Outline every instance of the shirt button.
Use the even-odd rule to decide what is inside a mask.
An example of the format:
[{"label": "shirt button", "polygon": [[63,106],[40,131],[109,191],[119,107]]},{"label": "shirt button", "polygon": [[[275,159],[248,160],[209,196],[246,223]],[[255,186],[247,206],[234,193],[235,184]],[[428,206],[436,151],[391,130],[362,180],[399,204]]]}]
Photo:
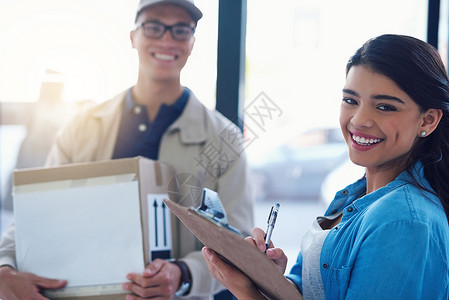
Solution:
[{"label": "shirt button", "polygon": [[327,269],[328,268],[328,264],[327,263],[323,263],[323,265],[322,265],[324,269]]},{"label": "shirt button", "polygon": [[139,106],[135,106],[134,109],[134,113],[136,114],[140,114],[142,110],[143,109]]},{"label": "shirt button", "polygon": [[353,207],[348,207],[347,211],[351,213],[352,211],[353,213]]},{"label": "shirt button", "polygon": [[141,132],[142,132],[146,131],[147,127],[145,124],[141,124],[138,126],[138,130]]},{"label": "shirt button", "polygon": [[344,196],[348,195],[348,191],[347,190],[343,190],[342,193]]}]

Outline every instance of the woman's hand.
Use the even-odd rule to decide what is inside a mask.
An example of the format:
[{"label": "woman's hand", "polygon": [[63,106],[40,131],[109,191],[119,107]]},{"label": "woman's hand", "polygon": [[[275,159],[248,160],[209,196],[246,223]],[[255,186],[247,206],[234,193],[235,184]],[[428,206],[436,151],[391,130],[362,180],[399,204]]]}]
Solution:
[{"label": "woman's hand", "polygon": [[[240,300],[245,299],[266,299],[259,291],[250,278],[231,265],[226,262],[216,253],[212,250],[206,247],[203,247],[202,252],[212,276],[222,283],[230,292]],[[282,249],[278,248],[274,248],[272,241],[266,250],[265,239],[265,233],[261,228],[255,227],[252,231],[252,236],[245,238],[245,241],[257,248],[262,252],[265,252],[268,257],[273,260],[283,275],[285,271],[287,263],[287,258]]]},{"label": "woman's hand", "polygon": [[267,300],[259,291],[252,281],[244,274],[237,269],[221,259],[219,255],[212,250],[206,247],[203,247],[202,252],[209,269],[213,277],[223,284],[238,300],[252,299],[254,300],[261,299]]},{"label": "woman's hand", "polygon": [[244,238],[247,242],[251,243],[261,251],[266,253],[267,257],[273,260],[274,262],[279,268],[282,274],[284,274],[287,264],[287,257],[281,248],[274,248],[273,242],[272,244],[271,240],[268,249],[266,249],[265,240],[265,232],[260,228],[254,227],[252,231],[252,237]]}]

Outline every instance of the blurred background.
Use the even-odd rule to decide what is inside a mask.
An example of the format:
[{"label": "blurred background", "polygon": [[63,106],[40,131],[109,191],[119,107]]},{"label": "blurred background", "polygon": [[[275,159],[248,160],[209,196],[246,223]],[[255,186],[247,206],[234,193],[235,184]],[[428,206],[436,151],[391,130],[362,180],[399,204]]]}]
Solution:
[{"label": "blurred background", "polygon": [[[363,170],[349,162],[338,124],[341,90],[345,80],[345,65],[352,53],[371,37],[386,33],[408,34],[426,41],[428,21],[428,0],[275,0],[246,0],[246,37],[244,101],[245,113],[245,134],[253,133],[256,138],[246,148],[250,160],[257,200],[256,211],[256,225],[264,227],[271,205],[275,202],[281,203],[278,223],[272,238],[275,244],[285,249],[290,259],[290,267],[294,262],[302,235],[317,214],[322,214],[336,191],[363,174]],[[133,84],[137,74],[137,55],[131,47],[129,36],[137,4],[136,0],[76,0],[0,0],[0,178],[1,232],[11,222],[13,214],[11,191],[11,174],[14,169],[41,166],[57,129],[81,107],[106,100]],[[190,87],[206,106],[214,109],[216,101],[218,12],[219,0],[195,0],[195,4],[205,13],[198,25],[194,50],[182,76],[183,84]],[[448,0],[437,1],[440,8],[438,49],[447,62],[447,24]],[[263,128],[256,128],[253,110],[260,101],[271,106],[272,110],[267,109]]]}]

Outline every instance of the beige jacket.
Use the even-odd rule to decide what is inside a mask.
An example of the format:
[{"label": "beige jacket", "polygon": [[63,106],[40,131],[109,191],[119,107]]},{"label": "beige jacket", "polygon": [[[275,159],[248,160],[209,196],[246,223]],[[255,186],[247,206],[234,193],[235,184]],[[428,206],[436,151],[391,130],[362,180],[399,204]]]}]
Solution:
[{"label": "beige jacket", "polygon": [[[253,199],[250,186],[247,159],[242,146],[242,138],[238,128],[218,112],[209,110],[191,93],[190,97],[181,116],[172,124],[162,136],[159,152],[159,160],[172,166],[177,174],[184,178],[189,175],[198,180],[201,186],[217,191],[227,213],[230,225],[249,233],[253,225]],[[53,165],[104,160],[111,159],[120,123],[122,108],[126,92],[123,92],[108,101],[88,108],[75,116],[73,120],[58,134],[48,156],[47,165]],[[174,257],[184,260],[192,272],[192,285],[189,299],[212,299],[211,295],[223,288],[210,274],[200,251],[202,245],[179,221],[174,230],[177,237],[173,246]],[[14,226],[7,230],[0,244],[0,265],[7,264],[14,266]],[[180,203],[186,206],[198,206],[200,203]]]}]

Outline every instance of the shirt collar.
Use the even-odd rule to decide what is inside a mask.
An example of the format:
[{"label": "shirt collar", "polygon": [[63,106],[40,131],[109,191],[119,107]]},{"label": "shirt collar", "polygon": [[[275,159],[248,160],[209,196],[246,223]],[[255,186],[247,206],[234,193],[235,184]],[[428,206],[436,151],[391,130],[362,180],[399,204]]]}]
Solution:
[{"label": "shirt collar", "polygon": [[[186,102],[178,119],[167,129],[167,133],[170,134],[179,131],[181,141],[185,144],[197,144],[204,143],[208,138],[208,110],[196,97],[192,91],[189,90],[185,100]],[[132,100],[131,88],[129,88],[112,99],[103,103],[97,111],[93,113],[93,116],[104,120],[106,119],[115,120],[117,117],[117,110],[124,112],[133,108],[135,104],[133,100]],[[122,105],[124,101],[126,105]]]},{"label": "shirt collar", "polygon": [[[180,114],[183,110],[186,104],[190,94],[190,90],[184,86],[184,90],[182,94],[175,103],[171,104],[172,105],[162,104],[161,107],[163,107],[173,109]],[[126,94],[125,98],[125,102],[124,111],[127,112],[131,112],[137,106],[141,106],[134,101],[132,94],[132,88],[129,88]]]},{"label": "shirt collar", "polygon": [[131,111],[136,105],[136,104],[133,99],[132,94],[132,88],[129,88],[125,96],[125,104],[124,111],[127,112]]},{"label": "shirt collar", "polygon": [[381,197],[400,186],[410,183],[414,184],[416,179],[417,183],[429,190],[434,191],[425,177],[422,163],[417,161],[411,168],[400,173],[393,181],[371,193],[362,197],[366,189],[366,178],[364,177],[353,183],[336,193],[336,196],[327,210],[325,215],[329,215],[334,213],[354,202],[354,206],[361,210],[368,206]]}]

